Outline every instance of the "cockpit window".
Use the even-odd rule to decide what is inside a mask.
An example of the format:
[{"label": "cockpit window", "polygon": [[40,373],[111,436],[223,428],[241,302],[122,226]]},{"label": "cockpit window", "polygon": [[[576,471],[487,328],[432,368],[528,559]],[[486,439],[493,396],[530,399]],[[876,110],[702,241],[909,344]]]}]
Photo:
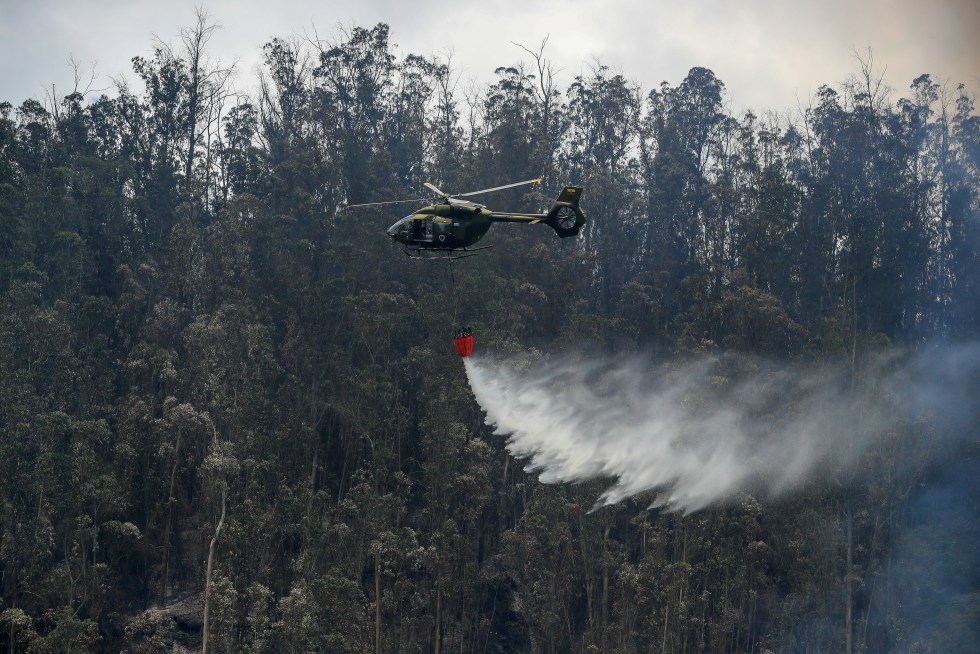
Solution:
[{"label": "cockpit window", "polygon": [[388,228],[387,233],[392,236],[396,234],[401,231],[408,221],[410,221],[413,217],[412,213],[411,215],[406,216],[395,223]]}]

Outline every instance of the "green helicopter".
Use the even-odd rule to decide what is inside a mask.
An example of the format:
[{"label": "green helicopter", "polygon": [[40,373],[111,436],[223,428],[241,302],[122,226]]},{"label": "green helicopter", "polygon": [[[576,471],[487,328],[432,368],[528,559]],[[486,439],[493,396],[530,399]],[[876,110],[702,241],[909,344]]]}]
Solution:
[{"label": "green helicopter", "polygon": [[394,223],[387,230],[388,236],[405,246],[406,253],[415,258],[433,258],[443,253],[452,258],[469,256],[487,247],[472,248],[496,222],[535,224],[542,223],[551,227],[561,239],[577,235],[586,221],[586,214],[578,205],[584,188],[577,186],[565,186],[547,213],[491,211],[487,206],[463,198],[540,182],[540,178],[491,188],[457,194],[445,193],[429,182],[423,185],[437,195],[431,200],[421,198],[351,205],[347,208],[353,208],[424,201],[431,202]]}]

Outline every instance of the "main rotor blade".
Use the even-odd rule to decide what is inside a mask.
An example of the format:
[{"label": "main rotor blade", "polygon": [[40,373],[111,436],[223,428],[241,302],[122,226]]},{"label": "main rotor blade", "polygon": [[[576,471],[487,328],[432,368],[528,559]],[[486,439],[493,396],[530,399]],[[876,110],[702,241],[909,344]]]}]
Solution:
[{"label": "main rotor blade", "polygon": [[452,197],[465,197],[490,192],[501,190],[534,183],[540,183],[541,179],[539,178],[510,184],[476,191],[453,195]]},{"label": "main rotor blade", "polygon": [[373,203],[367,203],[348,205],[343,208],[351,208],[397,204],[413,202],[425,202],[429,200],[425,198],[419,198],[415,199],[411,199],[394,201],[377,202]]},{"label": "main rotor blade", "polygon": [[441,197],[449,197],[449,195],[443,192],[432,184],[426,181],[423,185],[431,190]]}]

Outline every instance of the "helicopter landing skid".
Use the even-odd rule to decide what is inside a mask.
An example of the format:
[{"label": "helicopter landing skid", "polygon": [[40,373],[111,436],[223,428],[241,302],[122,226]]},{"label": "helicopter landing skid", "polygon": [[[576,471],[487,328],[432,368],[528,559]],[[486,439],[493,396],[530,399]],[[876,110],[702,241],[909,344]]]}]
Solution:
[{"label": "helicopter landing skid", "polygon": [[404,252],[409,258],[426,261],[456,260],[475,256],[482,251],[495,247],[492,245],[487,245],[482,247],[470,249],[465,248],[449,250],[428,249],[416,248],[405,248]]}]

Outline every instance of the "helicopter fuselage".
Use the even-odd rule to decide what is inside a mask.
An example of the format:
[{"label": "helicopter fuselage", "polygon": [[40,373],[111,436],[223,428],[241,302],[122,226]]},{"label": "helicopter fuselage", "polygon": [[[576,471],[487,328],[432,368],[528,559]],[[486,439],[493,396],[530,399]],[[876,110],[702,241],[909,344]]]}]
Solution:
[{"label": "helicopter fuselage", "polygon": [[485,206],[470,202],[459,202],[455,205],[437,204],[424,207],[403,218],[388,228],[387,232],[394,240],[414,249],[442,249],[449,250],[465,248],[478,242],[489,230],[493,222],[492,214]]}]

